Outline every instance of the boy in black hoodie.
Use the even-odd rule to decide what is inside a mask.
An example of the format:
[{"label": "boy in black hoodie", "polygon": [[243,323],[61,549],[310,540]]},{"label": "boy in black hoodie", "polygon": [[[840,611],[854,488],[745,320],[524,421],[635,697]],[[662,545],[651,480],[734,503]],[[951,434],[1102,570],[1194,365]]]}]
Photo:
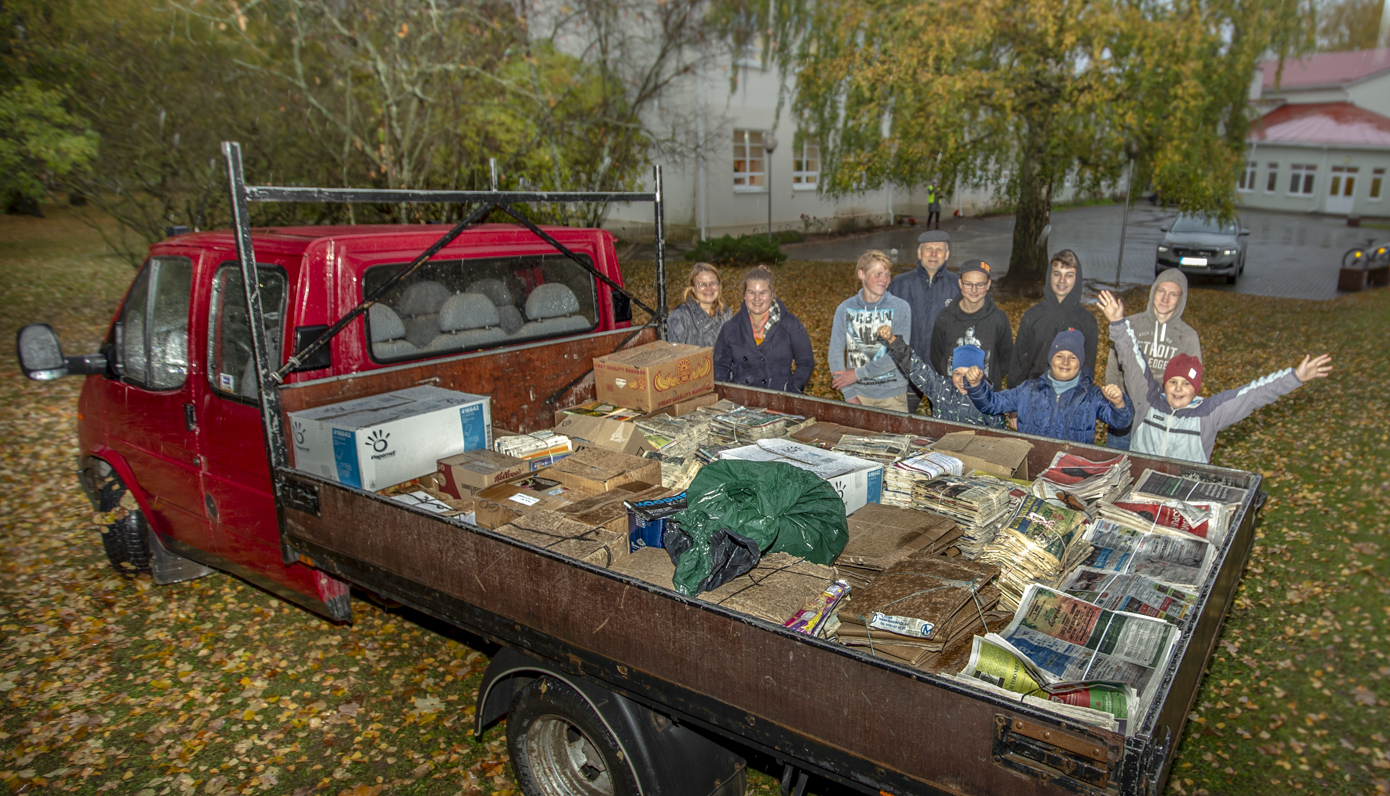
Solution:
[{"label": "boy in black hoodie", "polygon": [[1080,330],[1085,340],[1081,374],[1088,380],[1094,379],[1098,344],[1098,325],[1094,315],[1082,305],[1082,271],[1076,254],[1067,248],[1054,253],[1050,261],[1048,279],[1044,287],[1044,299],[1026,310],[1020,323],[1008,372],[1008,382],[1011,387],[1019,386],[1029,379],[1038,378],[1049,370],[1048,352],[1058,333],[1071,329]]},{"label": "boy in black hoodie", "polygon": [[985,359],[981,369],[992,387],[1002,388],[1006,370],[1011,359],[1013,343],[1012,328],[1007,316],[988,295],[992,280],[990,265],[979,260],[971,260],[962,267],[959,275],[960,297],[942,310],[936,320],[931,340],[931,365],[944,376],[951,377],[953,352],[958,346],[975,345],[984,351]]}]

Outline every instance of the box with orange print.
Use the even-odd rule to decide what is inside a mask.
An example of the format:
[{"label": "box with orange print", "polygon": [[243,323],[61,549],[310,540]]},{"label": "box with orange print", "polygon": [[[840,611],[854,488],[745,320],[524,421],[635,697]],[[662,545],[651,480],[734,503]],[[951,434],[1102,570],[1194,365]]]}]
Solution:
[{"label": "box with orange print", "polygon": [[658,341],[593,359],[596,394],[598,400],[648,412],[713,391],[712,348]]}]

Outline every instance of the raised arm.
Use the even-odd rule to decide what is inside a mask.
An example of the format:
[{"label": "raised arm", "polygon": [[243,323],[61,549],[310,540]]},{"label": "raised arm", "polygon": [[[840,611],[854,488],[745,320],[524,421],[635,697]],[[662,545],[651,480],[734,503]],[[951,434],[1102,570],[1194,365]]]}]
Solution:
[{"label": "raised arm", "polygon": [[[1110,337],[1113,351],[1117,354],[1122,370],[1125,391],[1130,396],[1146,396],[1149,406],[1164,406],[1161,385],[1157,384],[1150,373],[1146,359],[1135,340],[1130,322],[1124,319],[1122,302],[1106,290],[1100,294],[1099,301],[1102,311],[1110,322]],[[1110,371],[1107,367],[1107,380]]]}]

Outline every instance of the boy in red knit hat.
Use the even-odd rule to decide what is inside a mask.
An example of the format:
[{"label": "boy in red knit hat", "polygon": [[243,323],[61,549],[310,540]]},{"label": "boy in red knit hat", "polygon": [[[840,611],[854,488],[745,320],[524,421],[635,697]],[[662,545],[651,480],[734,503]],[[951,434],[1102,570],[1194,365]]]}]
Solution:
[{"label": "boy in red knit hat", "polygon": [[1263,377],[1244,386],[1203,399],[1199,395],[1204,368],[1198,358],[1185,354],[1175,355],[1165,369],[1162,384],[1155,383],[1123,312],[1123,304],[1109,292],[1101,292],[1098,303],[1111,324],[1110,333],[1113,349],[1120,358],[1128,392],[1133,395],[1148,395],[1149,407],[1144,417],[1135,417],[1130,450],[1142,454],[1162,456],[1205,463],[1209,462],[1217,433],[1250,415],[1255,410],[1293,391],[1309,380],[1328,376],[1332,369],[1330,355],[1304,358],[1300,364]]}]

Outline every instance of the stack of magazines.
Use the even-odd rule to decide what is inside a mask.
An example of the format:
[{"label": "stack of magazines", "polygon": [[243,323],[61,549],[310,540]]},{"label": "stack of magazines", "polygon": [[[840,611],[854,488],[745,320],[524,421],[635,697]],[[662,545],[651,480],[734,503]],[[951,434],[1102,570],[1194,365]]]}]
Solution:
[{"label": "stack of magazines", "polygon": [[1100,461],[1092,461],[1066,451],[1056,453],[1048,468],[1035,479],[1032,488],[1033,494],[1044,499],[1056,500],[1059,492],[1064,492],[1087,504],[1100,500],[1112,500],[1123,494],[1132,482],[1132,478],[1129,458],[1124,454]]},{"label": "stack of magazines", "polygon": [[963,463],[958,459],[941,452],[928,452],[904,459],[884,468],[884,478],[881,502],[905,508],[912,508],[914,490],[919,483],[924,484],[944,475],[952,475],[959,476],[963,474]]},{"label": "stack of magazines", "polygon": [[1003,595],[1001,605],[1008,610],[1016,609],[1028,584],[1035,583],[1057,588],[1065,576],[1090,551],[1090,547],[1083,539],[1085,513],[1056,506],[1037,496],[1030,495],[1023,498],[1013,515],[985,547],[977,559],[983,563],[993,563],[1001,568],[999,586]]},{"label": "stack of magazines", "polygon": [[945,476],[913,484],[912,507],[943,515],[953,520],[960,526],[962,534],[957,543],[963,556],[973,559],[978,557],[985,544],[991,540],[1010,510],[1011,483],[987,476]]},{"label": "stack of magazines", "polygon": [[494,440],[493,449],[497,452],[528,461],[558,459],[573,452],[573,444],[569,437],[549,431],[538,431],[528,434],[498,437]]},{"label": "stack of magazines", "polygon": [[1097,505],[1099,518],[1109,520],[1124,526],[1157,533],[1190,534],[1206,539],[1214,544],[1220,544],[1230,512],[1226,504],[1200,503],[1188,503],[1176,500],[1158,500],[1149,498],[1124,497],[1113,502],[1102,502]]},{"label": "stack of magazines", "polygon": [[911,454],[915,450],[913,442],[921,438],[911,435],[902,435],[886,434],[867,436],[845,434],[830,449],[860,458],[887,464],[891,464]]}]

